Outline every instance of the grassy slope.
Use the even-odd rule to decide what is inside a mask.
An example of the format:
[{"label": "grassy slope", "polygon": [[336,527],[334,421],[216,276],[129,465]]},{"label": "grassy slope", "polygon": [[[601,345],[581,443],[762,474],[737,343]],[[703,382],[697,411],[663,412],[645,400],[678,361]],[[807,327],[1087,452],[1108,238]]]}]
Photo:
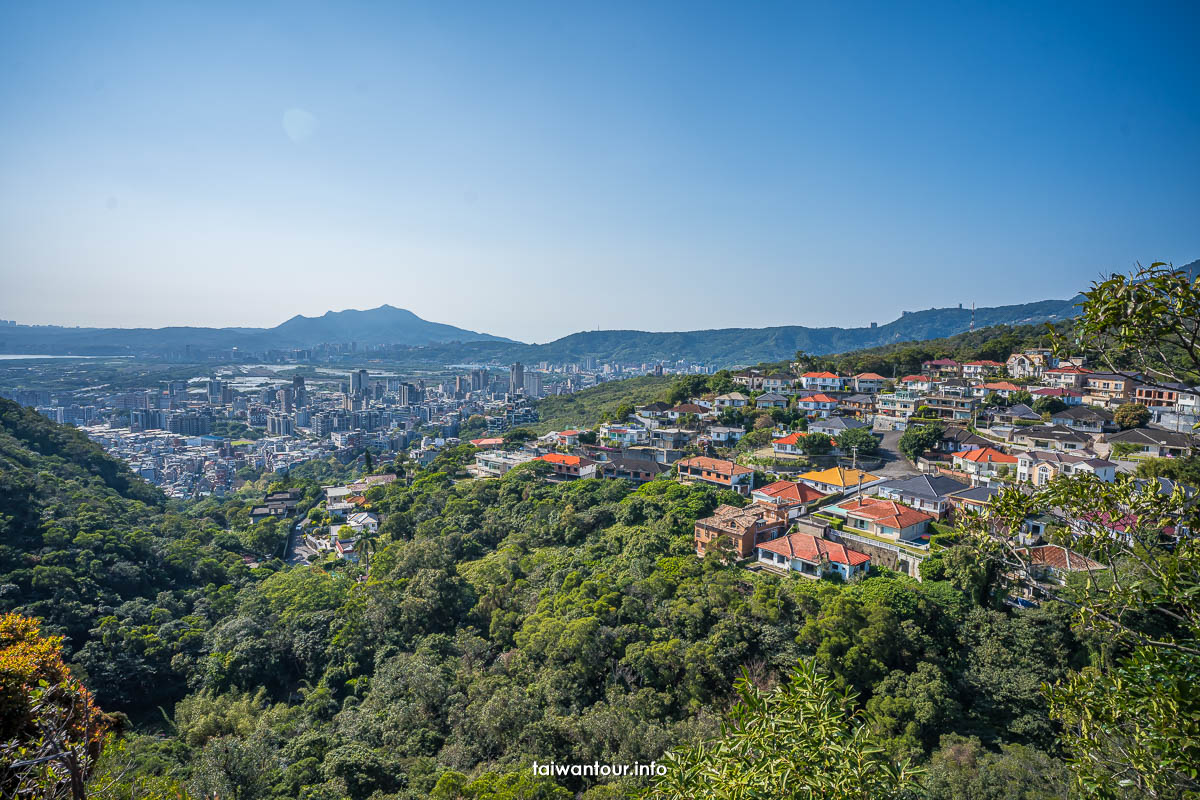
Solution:
[{"label": "grassy slope", "polygon": [[627,402],[635,405],[660,399],[667,391],[674,376],[645,376],[605,383],[573,394],[545,398],[538,403],[539,421],[534,428],[540,433],[577,427],[591,427],[600,422],[604,413],[613,411],[623,403]]}]

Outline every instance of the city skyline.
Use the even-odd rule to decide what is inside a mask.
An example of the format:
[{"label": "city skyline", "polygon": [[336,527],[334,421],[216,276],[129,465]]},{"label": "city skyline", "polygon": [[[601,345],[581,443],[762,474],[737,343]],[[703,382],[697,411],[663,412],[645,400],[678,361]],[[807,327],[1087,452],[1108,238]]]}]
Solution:
[{"label": "city skyline", "polygon": [[[0,317],[27,323],[111,327],[274,326],[295,315],[392,304],[427,319],[527,342],[545,342],[578,330],[847,325],[886,322],[904,310],[1068,298],[1101,274],[1156,260],[1185,264],[1200,256],[1200,203],[1192,190],[1199,175],[1200,59],[1187,38],[1200,18],[1195,5],[1161,3],[1158,15],[1115,4],[1008,4],[1004,8],[764,5],[751,12],[713,4],[618,4],[590,10],[542,4],[330,8],[308,3],[170,8],[64,4],[8,5],[0,16],[0,262]],[[701,324],[694,309],[753,282],[764,300],[729,304]]]}]

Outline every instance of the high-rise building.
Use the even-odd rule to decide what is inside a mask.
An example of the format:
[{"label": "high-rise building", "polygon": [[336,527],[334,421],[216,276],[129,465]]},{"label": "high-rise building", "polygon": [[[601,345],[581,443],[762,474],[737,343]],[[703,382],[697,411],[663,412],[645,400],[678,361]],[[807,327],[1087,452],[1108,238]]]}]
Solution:
[{"label": "high-rise building", "polygon": [[524,381],[523,385],[525,393],[528,397],[541,397],[543,392],[543,377],[541,373],[537,372],[527,372],[524,376]]},{"label": "high-rise building", "polygon": [[369,384],[369,372],[365,369],[361,369],[351,372],[350,379],[350,394],[357,396],[366,394]]},{"label": "high-rise building", "polygon": [[481,391],[485,389],[487,385],[487,370],[483,369],[476,369],[471,371],[471,391]]},{"label": "high-rise building", "polygon": [[289,388],[281,388],[276,393],[276,399],[282,413],[289,414],[293,411],[293,390]]},{"label": "high-rise building", "polygon": [[293,377],[292,382],[292,393],[295,406],[299,408],[307,407],[308,403],[307,393],[304,376],[298,375]]},{"label": "high-rise building", "polygon": [[510,366],[509,394],[514,395],[524,389],[525,380],[524,368],[522,362],[516,362]]}]

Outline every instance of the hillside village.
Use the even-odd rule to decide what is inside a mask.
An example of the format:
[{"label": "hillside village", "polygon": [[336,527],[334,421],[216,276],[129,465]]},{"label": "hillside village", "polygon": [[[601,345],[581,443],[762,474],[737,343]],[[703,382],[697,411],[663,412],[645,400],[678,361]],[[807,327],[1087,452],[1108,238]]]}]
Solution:
[{"label": "hillside village", "polygon": [[[475,477],[498,477],[522,465],[541,462],[549,481],[618,477],[639,484],[662,477],[707,484],[736,494],[740,500],[695,523],[695,552],[701,557],[715,550],[754,569],[855,581],[875,564],[921,579],[921,566],[950,534],[955,516],[984,509],[1003,484],[1043,486],[1059,476],[1090,475],[1106,483],[1133,471],[1141,458],[1179,458],[1193,452],[1192,424],[1200,419],[1200,388],[1141,383],[1127,376],[1091,369],[1082,358],[1055,359],[1046,348],[1013,353],[1006,361],[934,359],[924,363],[920,372],[893,380],[874,373],[839,375],[825,371],[743,369],[731,375],[735,391],[694,395],[676,403],[657,402],[636,406],[627,417],[586,429],[557,430],[518,444],[505,437],[474,438],[475,456],[469,470]],[[1032,560],[1043,564],[1053,580],[1066,571],[1089,568],[1089,560],[1045,541],[1046,520],[1030,518],[1021,537]]]}]

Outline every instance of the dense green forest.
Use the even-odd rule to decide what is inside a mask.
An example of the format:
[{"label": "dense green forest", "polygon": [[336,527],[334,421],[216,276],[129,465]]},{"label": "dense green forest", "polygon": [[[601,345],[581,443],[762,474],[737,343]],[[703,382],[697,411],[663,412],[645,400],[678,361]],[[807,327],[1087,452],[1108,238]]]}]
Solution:
[{"label": "dense green forest", "polygon": [[537,406],[540,421],[533,427],[540,433],[577,427],[593,427],[609,416],[616,415],[623,406],[631,411],[634,406],[665,398],[667,391],[674,381],[671,376],[643,376],[623,380],[611,381],[571,394],[551,396],[538,401]]},{"label": "dense green forest", "polygon": [[239,797],[566,797],[581,790],[590,798],[627,796],[636,783],[533,776],[531,761],[649,763],[669,749],[714,736],[742,668],[763,686],[777,683],[804,656],[860,697],[892,756],[930,762],[945,787],[990,780],[990,771],[1032,796],[1064,781],[1040,685],[1089,660],[1089,644],[1073,635],[1066,610],[1051,606],[1017,615],[980,598],[991,576],[962,563],[952,580],[921,583],[883,573],[853,587],[763,576],[692,554],[691,522],[738,496],[661,480],[635,490],[624,482],[595,480],[555,485],[524,468],[501,480],[456,483],[441,471],[370,493],[385,521],[368,580],[338,569],[249,570],[209,501],[205,517],[181,515],[75,432],[7,404],[4,410],[4,608],[43,618],[43,631],[67,635],[67,659],[104,709],[133,715],[132,728],[101,765],[102,776],[130,768],[118,785],[177,786],[198,796],[235,793]]}]

